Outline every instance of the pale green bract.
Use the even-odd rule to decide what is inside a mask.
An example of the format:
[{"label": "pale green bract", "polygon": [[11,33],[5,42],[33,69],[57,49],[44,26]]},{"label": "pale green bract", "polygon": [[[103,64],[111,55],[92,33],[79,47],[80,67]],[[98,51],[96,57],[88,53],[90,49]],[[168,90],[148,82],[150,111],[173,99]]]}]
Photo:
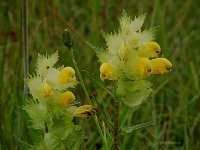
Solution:
[{"label": "pale green bract", "polygon": [[57,50],[54,54],[50,55],[45,54],[47,55],[45,56],[46,55],[42,55],[38,54],[38,57],[36,65],[37,68],[36,69],[37,74],[39,74],[41,76],[45,77],[47,73],[48,69],[53,68],[53,67],[56,63],[58,60],[58,54]]},{"label": "pale green bract", "polygon": [[149,82],[145,80],[139,80],[135,81],[127,80],[120,79],[119,81],[118,79],[118,83],[117,94],[124,98],[122,100],[124,104],[128,105],[130,107],[134,107],[141,104],[144,100],[146,100],[153,91],[151,88],[152,84]]}]

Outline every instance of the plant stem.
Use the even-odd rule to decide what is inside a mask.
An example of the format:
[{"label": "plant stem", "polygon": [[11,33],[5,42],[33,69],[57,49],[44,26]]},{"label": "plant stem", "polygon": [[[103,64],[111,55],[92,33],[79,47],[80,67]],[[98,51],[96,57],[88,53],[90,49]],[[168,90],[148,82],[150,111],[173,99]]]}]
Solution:
[{"label": "plant stem", "polygon": [[75,69],[77,73],[79,79],[82,87],[85,95],[88,102],[89,103],[91,104],[91,101],[88,93],[85,85],[81,74],[80,72],[77,64],[73,53],[73,48],[70,49],[73,65],[74,64]]},{"label": "plant stem", "polygon": [[[92,104],[90,98],[86,87],[83,80],[82,76],[80,72],[73,53],[73,48],[70,48],[70,49],[72,60],[73,63],[79,79],[85,95],[87,99],[88,103]],[[103,133],[98,120],[96,115],[93,117],[92,117],[94,120],[97,127],[98,132],[99,132],[102,139],[105,145],[107,150],[108,150],[108,148],[106,138],[103,134]]]},{"label": "plant stem", "polygon": [[[23,31],[24,35],[23,33],[24,50],[24,78],[27,79],[28,75],[28,0],[23,0],[23,24],[24,22],[23,27],[24,28]],[[24,80],[24,100],[27,99],[28,93],[28,88]]]},{"label": "plant stem", "polygon": [[107,150],[108,150],[108,145],[107,144],[106,137],[104,136],[99,124],[98,120],[96,115],[93,117],[98,130],[103,140]]},{"label": "plant stem", "polygon": [[114,150],[118,150],[118,131],[119,133],[118,129],[119,115],[119,102],[116,102],[115,100],[115,107],[114,112],[115,110],[114,115]]}]

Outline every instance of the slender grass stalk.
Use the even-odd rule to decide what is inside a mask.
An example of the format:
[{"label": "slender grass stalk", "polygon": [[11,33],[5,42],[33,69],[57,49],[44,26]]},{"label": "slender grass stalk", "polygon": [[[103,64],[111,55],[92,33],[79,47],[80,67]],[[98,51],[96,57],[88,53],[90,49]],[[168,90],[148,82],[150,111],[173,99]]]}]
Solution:
[{"label": "slender grass stalk", "polygon": [[[23,35],[24,51],[24,78],[27,79],[28,75],[28,0],[23,0],[23,15],[24,13],[23,18]],[[27,99],[28,93],[28,88],[25,82],[24,83],[24,100]]]},{"label": "slender grass stalk", "polygon": [[118,139],[119,139],[118,135],[119,131],[118,132],[119,128],[118,130],[119,126],[118,128],[119,118],[119,102],[115,102],[115,105],[114,112],[115,110],[114,115],[114,150],[118,150]]},{"label": "slender grass stalk", "polygon": [[[23,52],[24,60],[23,65],[24,63],[24,79],[28,78],[29,69],[28,68],[29,64],[28,66],[28,0],[23,0],[22,3],[22,11],[21,18],[22,16],[21,29],[21,33],[22,31],[21,38],[21,44],[23,48]],[[18,111],[18,135],[19,133],[18,138],[19,140],[17,141],[20,141],[22,137],[21,138],[22,130],[26,133],[26,138],[27,144],[29,141],[29,132],[26,126],[24,127],[25,124],[24,124],[23,120],[26,120],[26,117],[19,112],[21,111]],[[25,80],[24,81],[23,98],[22,102],[24,103],[25,101],[28,97],[28,88],[26,83]],[[20,104],[19,104],[20,106],[22,105]],[[19,146],[18,149],[20,149]]]}]

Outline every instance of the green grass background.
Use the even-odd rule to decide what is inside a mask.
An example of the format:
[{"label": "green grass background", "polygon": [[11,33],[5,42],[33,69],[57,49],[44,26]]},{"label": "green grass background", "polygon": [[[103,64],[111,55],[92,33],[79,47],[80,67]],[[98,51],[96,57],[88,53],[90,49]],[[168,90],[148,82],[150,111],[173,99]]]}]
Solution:
[{"label": "green grass background", "polygon": [[[154,122],[156,125],[152,127],[141,129],[127,135],[120,134],[120,149],[125,150],[156,150],[160,149],[167,150],[200,150],[200,84],[199,79],[200,75],[200,71],[199,67],[200,63],[200,0],[142,0],[138,1],[134,0],[89,0],[85,1],[81,0],[59,0],[49,1],[29,0],[28,6],[29,40],[28,46],[29,52],[29,72],[33,74],[35,67],[35,63],[38,53],[51,53],[57,50],[59,51],[60,57],[58,64],[72,65],[69,53],[62,44],[62,33],[64,28],[68,28],[73,32],[74,40],[75,56],[80,69],[84,69],[98,75],[99,63],[94,52],[84,41],[89,41],[95,45],[105,47],[105,43],[100,32],[102,31],[110,33],[118,28],[118,19],[121,15],[123,8],[131,17],[147,12],[147,17],[144,27],[157,26],[156,40],[161,46],[165,57],[172,61],[174,68],[172,72],[161,76],[157,76],[150,79],[154,85],[155,94],[151,100],[138,108],[131,110],[124,106],[121,106],[120,117],[120,126],[129,126],[147,122]],[[21,107],[24,103],[23,96],[23,84],[24,80],[23,73],[23,48],[21,11],[22,7],[22,0],[1,0],[0,3],[0,105],[0,149],[4,150],[23,149],[28,149],[29,145],[25,143],[33,144],[37,137],[38,131],[32,129],[29,124],[24,121],[28,119]],[[80,149],[103,149],[102,142],[92,119],[80,119],[74,121],[81,124],[86,132],[88,139],[83,142]],[[92,94],[96,93],[96,99],[102,106],[102,111],[97,114],[101,116],[104,110],[107,114],[108,118],[112,121],[113,107],[111,100],[100,88],[96,86],[85,76],[83,76],[89,91]],[[82,104],[86,103],[84,95],[80,86],[77,87],[76,96]],[[109,141],[109,145],[113,144]]]}]

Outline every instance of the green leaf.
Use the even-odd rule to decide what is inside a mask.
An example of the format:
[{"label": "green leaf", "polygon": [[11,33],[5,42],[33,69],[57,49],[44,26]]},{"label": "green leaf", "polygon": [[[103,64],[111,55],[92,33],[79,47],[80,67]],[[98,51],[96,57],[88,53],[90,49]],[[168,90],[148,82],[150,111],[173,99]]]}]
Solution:
[{"label": "green leaf", "polygon": [[46,149],[49,150],[65,150],[64,144],[63,143],[60,138],[59,138],[53,134],[49,132],[50,133],[45,133],[44,137],[44,141]]},{"label": "green leaf", "polygon": [[64,143],[65,145],[66,150],[79,150],[80,148],[80,144],[84,141],[82,140],[86,139],[85,134],[81,129],[81,127],[77,125],[76,125],[73,132],[71,133],[65,141]]},{"label": "green leaf", "polygon": [[111,58],[112,60],[114,56],[109,52],[106,50],[105,50],[102,48],[97,47],[88,42],[86,42],[95,52],[101,63],[103,63],[108,62],[106,63],[110,62]]},{"label": "green leaf", "polygon": [[119,94],[123,94],[121,95],[126,94],[128,93],[126,92],[134,92],[138,90],[150,88],[152,85],[151,83],[145,80],[135,80],[137,81],[128,80],[120,79],[118,82],[118,86],[117,93]]},{"label": "green leaf", "polygon": [[145,80],[138,80],[134,81],[130,80],[120,79],[118,82],[117,94],[122,96],[124,104],[128,105],[130,107],[134,107],[141,104],[144,100],[146,100],[153,91],[150,87],[153,85],[149,82]]},{"label": "green leaf", "polygon": [[35,145],[37,146],[34,146],[30,149],[33,150],[47,150],[43,139],[39,139],[41,140]]},{"label": "green leaf", "polygon": [[125,104],[132,108],[133,107],[134,107],[143,103],[143,101],[147,100],[150,95],[153,91],[152,89],[145,89],[141,90],[138,90],[134,92],[128,93],[125,95],[123,100],[122,100],[124,104]]},{"label": "green leaf", "polygon": [[155,125],[155,123],[149,122],[145,123],[144,123],[129,127],[125,127],[121,129],[121,132],[128,133],[128,134],[139,129],[140,129],[153,126]]},{"label": "green leaf", "polygon": [[57,100],[55,99],[48,99],[46,102],[48,106],[49,111],[55,115],[56,116],[62,116],[64,112],[64,111],[66,108],[66,106],[64,105],[59,104]]},{"label": "green leaf", "polygon": [[90,43],[91,42],[86,41],[86,44],[92,48],[95,52],[97,55],[98,55],[102,53],[107,52],[102,48],[100,48],[95,46]]},{"label": "green leaf", "polygon": [[71,121],[73,120],[67,117],[67,119],[65,119],[66,117],[65,118],[57,119],[55,119],[53,120],[54,124],[50,126],[49,127],[49,132],[53,133],[56,136],[62,139],[63,140],[65,140],[71,132],[73,132],[74,125]]},{"label": "green leaf", "polygon": [[50,124],[52,121],[52,119],[50,113],[49,114],[48,109],[46,103],[44,101],[40,101],[38,102],[33,100],[29,100],[31,101],[28,101],[24,107],[24,109],[28,114],[31,119],[32,124],[33,124],[32,126],[37,129],[41,129],[44,130],[45,126],[44,128],[44,123]]}]

